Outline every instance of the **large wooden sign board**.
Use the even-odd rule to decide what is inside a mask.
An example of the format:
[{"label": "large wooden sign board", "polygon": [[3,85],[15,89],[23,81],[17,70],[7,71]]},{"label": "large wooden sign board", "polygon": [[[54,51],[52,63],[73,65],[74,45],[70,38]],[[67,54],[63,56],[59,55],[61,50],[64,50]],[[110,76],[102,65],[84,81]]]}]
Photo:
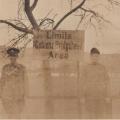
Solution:
[{"label": "large wooden sign board", "polygon": [[84,31],[80,31],[66,30],[42,30],[38,32],[34,39],[33,45],[35,49],[39,51],[39,53],[40,53],[47,58],[52,59],[67,59],[78,58],[79,55],[82,50],[83,52],[84,46]]}]

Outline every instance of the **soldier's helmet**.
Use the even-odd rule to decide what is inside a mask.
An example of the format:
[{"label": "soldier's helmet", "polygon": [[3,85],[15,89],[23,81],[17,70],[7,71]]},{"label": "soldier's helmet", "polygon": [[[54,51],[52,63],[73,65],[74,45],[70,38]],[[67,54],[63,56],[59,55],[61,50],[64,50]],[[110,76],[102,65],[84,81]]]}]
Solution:
[{"label": "soldier's helmet", "polygon": [[8,56],[15,57],[17,57],[20,51],[18,48],[11,48],[7,49],[7,52]]},{"label": "soldier's helmet", "polygon": [[96,48],[92,48],[90,52],[90,54],[100,54],[100,51]]}]

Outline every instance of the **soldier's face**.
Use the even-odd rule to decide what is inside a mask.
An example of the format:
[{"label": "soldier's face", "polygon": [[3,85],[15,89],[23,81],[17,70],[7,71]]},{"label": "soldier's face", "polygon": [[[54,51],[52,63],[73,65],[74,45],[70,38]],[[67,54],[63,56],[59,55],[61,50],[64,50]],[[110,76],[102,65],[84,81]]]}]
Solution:
[{"label": "soldier's face", "polygon": [[10,62],[13,64],[16,63],[17,56],[11,56],[10,58]]},{"label": "soldier's face", "polygon": [[97,63],[99,59],[99,54],[91,54],[91,62],[93,63]]}]

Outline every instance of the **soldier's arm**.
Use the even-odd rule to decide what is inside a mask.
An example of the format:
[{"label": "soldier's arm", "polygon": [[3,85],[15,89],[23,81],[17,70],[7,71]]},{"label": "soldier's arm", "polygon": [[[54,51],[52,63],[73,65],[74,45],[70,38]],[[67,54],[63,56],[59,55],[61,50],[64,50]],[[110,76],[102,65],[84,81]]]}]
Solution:
[{"label": "soldier's arm", "polygon": [[25,66],[24,69],[24,78],[25,90],[25,97],[28,97],[29,95],[29,85],[27,72]]},{"label": "soldier's arm", "polygon": [[4,66],[2,69],[0,81],[0,95],[1,97],[2,90],[4,86],[6,78],[6,71]]},{"label": "soldier's arm", "polygon": [[110,78],[107,71],[105,71],[105,76],[104,74],[106,83],[107,91],[108,96],[111,96],[111,89],[110,82]]},{"label": "soldier's arm", "polygon": [[85,100],[85,95],[84,97],[85,93],[85,82],[86,76],[85,78],[86,74],[85,66],[81,66],[80,73],[79,86],[80,100],[83,104]]},{"label": "soldier's arm", "polygon": [[110,78],[106,69],[105,70],[104,74],[105,80],[105,84],[107,92],[106,101],[107,102],[111,102],[111,96],[112,98],[111,91]]}]

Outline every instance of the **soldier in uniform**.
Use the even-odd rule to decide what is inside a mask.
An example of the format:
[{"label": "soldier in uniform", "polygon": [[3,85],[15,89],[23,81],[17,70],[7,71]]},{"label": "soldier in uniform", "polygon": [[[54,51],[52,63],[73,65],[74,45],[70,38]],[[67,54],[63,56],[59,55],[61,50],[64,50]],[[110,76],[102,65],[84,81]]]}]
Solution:
[{"label": "soldier in uniform", "polygon": [[9,116],[9,118],[15,118],[16,116],[20,117],[20,115],[23,110],[25,101],[25,97],[27,94],[27,83],[26,74],[25,76],[26,72],[25,67],[17,62],[18,54],[20,52],[19,49],[15,48],[9,48],[7,51],[8,56],[10,60],[10,63],[3,66],[0,82],[0,94],[3,106],[5,110],[5,111]]},{"label": "soldier in uniform", "polygon": [[111,118],[111,114],[112,107],[110,89],[110,80],[107,72],[104,66],[99,63],[98,60],[100,53],[98,49],[96,48],[92,48],[91,51],[90,55],[91,59],[91,63],[89,64],[84,66],[82,71],[81,72],[80,87],[81,85],[81,103],[84,104],[84,108],[85,110],[84,114],[85,116],[83,117],[94,118]]}]

